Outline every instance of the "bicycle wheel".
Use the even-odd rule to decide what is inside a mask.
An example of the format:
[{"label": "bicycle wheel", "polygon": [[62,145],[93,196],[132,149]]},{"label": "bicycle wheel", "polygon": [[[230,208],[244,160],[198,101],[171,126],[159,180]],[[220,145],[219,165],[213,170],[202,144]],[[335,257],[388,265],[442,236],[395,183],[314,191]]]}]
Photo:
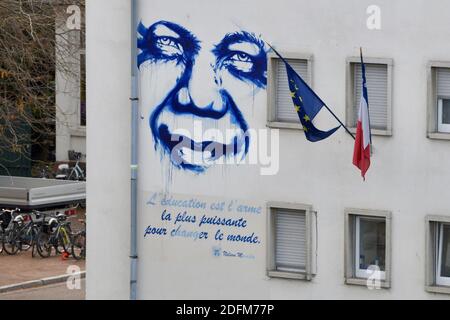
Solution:
[{"label": "bicycle wheel", "polygon": [[22,230],[22,231],[19,238],[20,240],[20,250],[25,251],[29,250],[31,248],[33,240],[33,228],[32,226],[28,226],[26,229]]},{"label": "bicycle wheel", "polygon": [[76,234],[73,239],[72,249],[72,253],[73,257],[77,260],[85,259],[86,255],[86,233],[83,231]]},{"label": "bicycle wheel", "polygon": [[37,238],[36,245],[37,252],[42,258],[46,258],[50,256],[52,250],[51,237],[48,233],[41,232],[38,236]]},{"label": "bicycle wheel", "polygon": [[19,241],[17,236],[17,232],[15,228],[12,229],[4,233],[3,240],[3,250],[9,255],[16,255],[20,248],[20,241]]},{"label": "bicycle wheel", "polygon": [[55,248],[58,254],[68,253],[70,255],[72,252],[71,229],[67,226],[64,226],[60,228],[58,236],[58,243],[56,247]]},{"label": "bicycle wheel", "polygon": [[39,235],[40,231],[38,227],[37,226],[33,226],[32,231],[31,249],[31,253],[32,257],[34,257],[38,255],[37,248],[37,238]]},{"label": "bicycle wheel", "polygon": [[31,254],[33,258],[37,256],[38,254],[37,247],[36,243],[33,243],[32,247]]}]

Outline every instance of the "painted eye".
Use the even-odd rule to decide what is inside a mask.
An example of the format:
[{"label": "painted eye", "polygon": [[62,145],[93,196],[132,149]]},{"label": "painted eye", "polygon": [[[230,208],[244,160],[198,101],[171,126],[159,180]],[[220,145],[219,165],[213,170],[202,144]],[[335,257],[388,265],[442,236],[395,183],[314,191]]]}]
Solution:
[{"label": "painted eye", "polygon": [[180,45],[176,39],[169,37],[160,37],[156,39],[156,46],[160,49],[162,53],[168,56],[174,56],[181,55],[183,54],[183,50],[181,45]]},{"label": "painted eye", "polygon": [[159,40],[160,43],[164,45],[170,45],[174,46],[175,45],[174,41],[173,41],[168,37],[161,37]]},{"label": "painted eye", "polygon": [[228,62],[228,64],[232,66],[236,69],[243,72],[248,72],[252,71],[253,65],[253,61],[251,57],[247,54],[243,52],[235,52],[230,58]]},{"label": "painted eye", "polygon": [[234,55],[233,55],[232,59],[237,60],[235,61],[247,62],[251,62],[251,59],[248,54],[244,53],[240,52],[242,53],[237,53]]}]

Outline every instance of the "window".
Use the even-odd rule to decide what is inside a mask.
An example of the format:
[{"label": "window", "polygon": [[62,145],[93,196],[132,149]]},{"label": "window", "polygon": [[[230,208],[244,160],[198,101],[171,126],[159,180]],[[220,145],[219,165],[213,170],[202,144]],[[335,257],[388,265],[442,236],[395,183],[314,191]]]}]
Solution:
[{"label": "window", "polygon": [[381,287],[389,287],[390,283],[389,275],[390,271],[390,213],[385,211],[381,211],[358,209],[346,209],[346,258],[346,284],[352,284],[367,285],[367,278],[373,278],[378,277]]},{"label": "window", "polygon": [[[289,88],[285,65],[283,61],[277,57],[269,54],[268,77],[268,125],[270,127],[282,128],[301,129],[302,127],[299,120],[298,115],[295,111],[290,93]],[[305,55],[297,55],[285,53],[282,53],[283,56],[298,74],[310,85],[311,81],[311,56]]]},{"label": "window", "polygon": [[79,124],[82,128],[86,126],[86,57],[85,48],[86,40],[85,42],[86,33],[86,29],[84,12],[84,8],[83,8],[81,28],[79,32],[80,46],[79,45],[80,55],[80,93]]},{"label": "window", "polygon": [[429,138],[440,139],[450,139],[450,63],[440,62],[429,62],[428,77],[428,122],[427,129]]},{"label": "window", "polygon": [[356,234],[355,249],[355,264],[356,276],[359,278],[368,278],[368,271],[370,266],[374,265],[378,267],[381,273],[381,279],[385,279],[385,253],[386,245],[385,241],[386,231],[386,223],[384,218],[372,217],[367,217],[355,216],[355,230]]},{"label": "window", "polygon": [[[370,122],[373,135],[392,135],[392,123],[391,96],[392,60],[388,59],[384,59],[364,58],[366,69],[366,76],[368,92]],[[348,126],[352,128],[356,128],[362,91],[362,70],[360,58],[348,58],[348,65],[347,98],[347,112],[346,121]]]},{"label": "window", "polygon": [[426,244],[427,251],[426,255],[427,259],[427,263],[426,267],[427,273],[427,281],[426,286],[428,291],[444,293],[450,293],[450,217],[428,216],[427,219],[427,246]]},{"label": "window", "polygon": [[269,229],[269,236],[268,255],[269,259],[268,272],[269,277],[278,277],[311,280],[315,266],[315,229],[312,227],[316,225],[315,217],[311,206],[298,204],[282,203],[272,202],[268,204]]},{"label": "window", "polygon": [[80,55],[80,110],[80,114],[79,118],[80,122],[80,126],[86,126],[86,58],[85,60],[86,55],[83,51]]}]

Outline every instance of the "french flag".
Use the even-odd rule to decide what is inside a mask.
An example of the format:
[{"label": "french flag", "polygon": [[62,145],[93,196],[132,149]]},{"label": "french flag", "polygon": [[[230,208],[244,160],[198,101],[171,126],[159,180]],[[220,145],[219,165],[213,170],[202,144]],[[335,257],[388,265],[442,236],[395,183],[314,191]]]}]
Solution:
[{"label": "french flag", "polygon": [[360,50],[361,59],[362,75],[362,94],[359,108],[355,143],[354,145],[353,160],[353,164],[361,170],[361,175],[365,181],[365,175],[370,166],[371,144],[371,135],[369,113],[368,95],[367,90],[365,70],[365,66],[363,60],[362,54],[362,50]]}]

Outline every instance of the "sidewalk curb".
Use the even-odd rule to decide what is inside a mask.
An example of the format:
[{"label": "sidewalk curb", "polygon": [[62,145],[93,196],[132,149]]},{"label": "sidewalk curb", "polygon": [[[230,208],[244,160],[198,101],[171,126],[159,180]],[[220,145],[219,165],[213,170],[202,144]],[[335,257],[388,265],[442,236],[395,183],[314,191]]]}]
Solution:
[{"label": "sidewalk curb", "polygon": [[43,286],[51,284],[59,283],[64,282],[70,277],[77,276],[75,275],[80,275],[80,278],[86,278],[86,271],[82,271],[78,273],[66,274],[43,278],[41,279],[28,281],[9,285],[1,286],[0,289],[0,293],[4,293],[18,290],[31,288]]}]

